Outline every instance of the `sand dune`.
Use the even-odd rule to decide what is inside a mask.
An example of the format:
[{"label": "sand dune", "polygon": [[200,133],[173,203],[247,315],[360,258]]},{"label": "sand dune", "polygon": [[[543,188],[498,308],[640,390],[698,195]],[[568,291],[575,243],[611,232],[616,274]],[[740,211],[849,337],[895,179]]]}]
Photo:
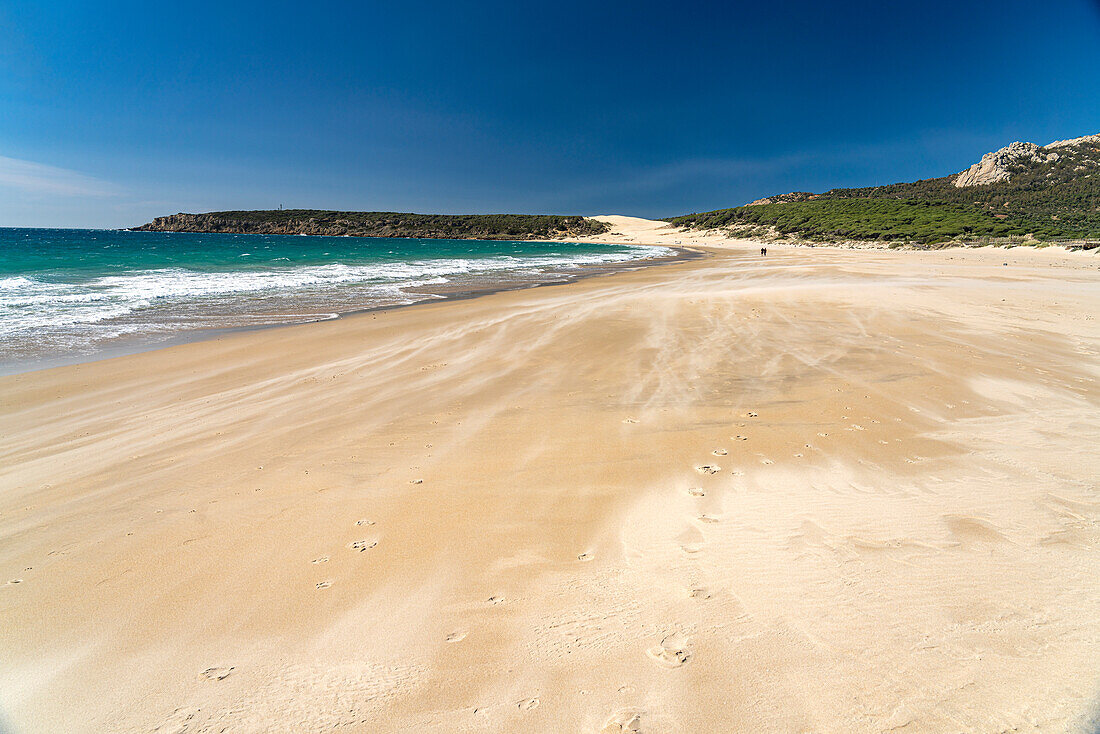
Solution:
[{"label": "sand dune", "polygon": [[1100,271],[1096,257],[1017,251],[855,252],[774,248],[768,259],[733,242],[702,259],[543,288],[233,336],[100,362],[0,378],[0,707],[12,732],[418,731],[645,732],[759,731],[806,732],[1083,731],[1096,725],[1100,694],[1100,453]]}]

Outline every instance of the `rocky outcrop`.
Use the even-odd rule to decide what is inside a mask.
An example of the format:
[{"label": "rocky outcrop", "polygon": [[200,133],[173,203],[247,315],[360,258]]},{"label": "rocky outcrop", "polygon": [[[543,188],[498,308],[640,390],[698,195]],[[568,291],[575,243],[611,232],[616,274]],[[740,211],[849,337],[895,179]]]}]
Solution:
[{"label": "rocky outcrop", "polygon": [[1045,146],[1048,149],[1056,148],[1073,147],[1084,145],[1100,146],[1100,134],[1090,135],[1068,140],[1056,141]]},{"label": "rocky outcrop", "polygon": [[789,193],[771,196],[755,200],[745,206],[754,206],[778,203],[787,203],[805,201],[817,198],[819,195],[808,192],[791,192]]},{"label": "rocky outcrop", "polygon": [[958,175],[954,181],[955,187],[960,188],[972,186],[987,185],[1007,180],[1011,177],[1013,168],[1022,164],[1052,162],[1058,159],[1058,154],[1032,143],[1016,141],[1001,149],[984,155],[980,161]]},{"label": "rocky outcrop", "polygon": [[958,175],[954,180],[954,185],[959,188],[991,184],[1009,180],[1015,171],[1025,165],[1057,162],[1062,155],[1055,149],[1076,148],[1080,146],[1100,147],[1100,133],[1066,140],[1056,141],[1044,146],[1039,146],[1029,142],[1014,142],[1004,148],[984,155],[980,161]]}]

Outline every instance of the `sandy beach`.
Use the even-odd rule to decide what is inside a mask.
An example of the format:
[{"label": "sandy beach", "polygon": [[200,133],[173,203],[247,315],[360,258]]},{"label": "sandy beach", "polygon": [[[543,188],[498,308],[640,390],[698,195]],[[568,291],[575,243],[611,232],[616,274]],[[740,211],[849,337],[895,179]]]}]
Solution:
[{"label": "sandy beach", "polygon": [[1096,731],[1100,709],[1100,256],[1056,250],[863,251],[770,246],[766,259],[752,243],[701,241],[624,218],[614,240],[702,246],[704,258],[540,288],[239,334],[129,356],[0,378],[0,732],[47,732],[915,732]]}]

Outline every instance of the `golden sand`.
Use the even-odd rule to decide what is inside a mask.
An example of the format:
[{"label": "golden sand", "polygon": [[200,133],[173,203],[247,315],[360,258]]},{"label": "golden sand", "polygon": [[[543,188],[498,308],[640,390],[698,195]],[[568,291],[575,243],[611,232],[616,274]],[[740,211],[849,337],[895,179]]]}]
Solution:
[{"label": "golden sand", "polygon": [[1063,732],[1086,728],[1100,703],[1100,260],[1095,256],[1029,251],[875,252],[733,247],[701,259],[574,283],[230,336],[98,362],[0,378],[0,710],[11,732],[497,731],[502,732]]}]

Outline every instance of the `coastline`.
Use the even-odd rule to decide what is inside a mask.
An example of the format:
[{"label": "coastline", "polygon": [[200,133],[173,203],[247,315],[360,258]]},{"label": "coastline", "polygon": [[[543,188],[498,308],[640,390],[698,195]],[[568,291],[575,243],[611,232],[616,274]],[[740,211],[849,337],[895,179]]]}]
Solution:
[{"label": "coastline", "polygon": [[[595,264],[582,263],[576,266],[576,271],[558,280],[531,280],[502,277],[489,281],[478,287],[450,283],[430,286],[416,286],[405,288],[403,292],[424,298],[408,303],[390,304],[336,311],[326,314],[302,314],[300,319],[289,313],[283,322],[186,329],[174,334],[164,335],[137,334],[112,338],[109,342],[94,349],[27,360],[0,362],[0,376],[18,374],[57,367],[104,360],[244,332],[330,321],[354,315],[409,307],[425,303],[468,299],[498,292],[555,285],[565,285],[590,277],[628,271],[642,267],[658,266],[702,256],[699,252],[686,247],[662,245],[652,245],[674,251],[673,255]],[[532,240],[551,244],[568,243],[573,240]]]}]

